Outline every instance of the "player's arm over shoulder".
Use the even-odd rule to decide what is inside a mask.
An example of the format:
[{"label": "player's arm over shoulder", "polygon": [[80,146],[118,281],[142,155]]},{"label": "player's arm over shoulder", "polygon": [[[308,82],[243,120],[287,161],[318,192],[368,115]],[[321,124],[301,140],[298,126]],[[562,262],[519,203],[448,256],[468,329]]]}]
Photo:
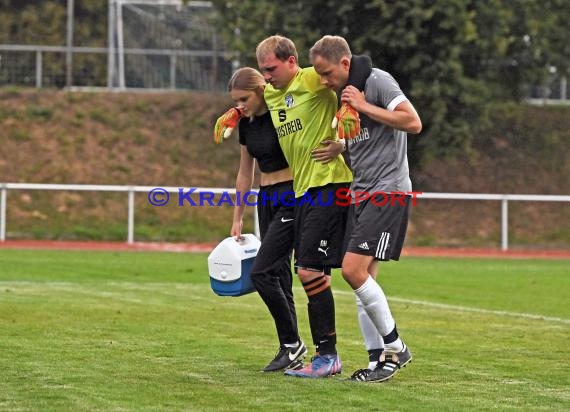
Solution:
[{"label": "player's arm over shoulder", "polygon": [[397,117],[395,119],[397,123],[397,129],[402,130],[408,133],[415,134],[419,134],[422,129],[422,123],[420,118],[417,112],[414,107],[410,101],[406,99],[398,104],[394,109],[394,112]]},{"label": "player's arm over shoulder", "polygon": [[401,90],[396,80],[388,73],[378,69],[374,69],[370,80],[373,80],[367,86],[366,98],[367,104],[362,112],[374,120],[394,128],[408,133],[417,134],[421,132],[422,126],[421,120],[413,105]]}]

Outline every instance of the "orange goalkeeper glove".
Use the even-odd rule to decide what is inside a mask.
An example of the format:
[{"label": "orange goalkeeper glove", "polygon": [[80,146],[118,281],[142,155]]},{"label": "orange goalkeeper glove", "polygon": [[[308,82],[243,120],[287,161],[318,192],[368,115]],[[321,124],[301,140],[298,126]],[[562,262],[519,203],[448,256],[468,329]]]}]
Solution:
[{"label": "orange goalkeeper glove", "polygon": [[352,139],[360,134],[360,118],[358,112],[351,106],[347,103],[343,103],[338,111],[335,116],[332,123],[332,128],[337,129],[337,134],[340,139]]},{"label": "orange goalkeeper glove", "polygon": [[239,120],[242,115],[240,111],[236,108],[231,108],[225,113],[217,119],[214,129],[214,142],[219,145],[222,141],[230,136],[237,125]]}]

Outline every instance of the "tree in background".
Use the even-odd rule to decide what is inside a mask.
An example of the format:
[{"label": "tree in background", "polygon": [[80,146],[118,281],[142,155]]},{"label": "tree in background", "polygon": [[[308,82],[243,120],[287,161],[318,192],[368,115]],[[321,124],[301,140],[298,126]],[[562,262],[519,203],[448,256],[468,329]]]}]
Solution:
[{"label": "tree in background", "polygon": [[531,2],[530,10],[528,14],[529,23],[528,24],[531,35],[527,39],[534,43],[532,49],[541,62],[544,69],[540,74],[537,84],[546,77],[553,74],[558,77],[563,77],[570,78],[570,26],[568,23],[570,20],[570,2],[566,0],[546,0],[538,2]]},{"label": "tree in background", "polygon": [[[308,48],[324,34],[340,34],[348,40],[354,53],[370,55],[375,65],[392,73],[418,109],[424,123],[424,131],[419,139],[410,138],[410,158],[413,162],[468,150],[486,122],[489,102],[509,100],[517,101],[526,96],[528,84],[541,84],[554,74],[568,77],[570,57],[570,0],[364,0],[357,2],[326,0],[276,2],[268,0],[213,0],[218,16],[217,26],[225,41],[226,49],[238,52],[241,65],[256,66],[254,50],[258,42],[269,35],[278,33],[293,38],[299,50],[301,65],[309,65]],[[0,0],[0,44],[66,45],[66,0]],[[107,39],[108,2],[99,0],[75,0],[74,44],[78,46],[105,46]],[[106,79],[105,55],[79,54],[74,56],[74,70],[81,70],[81,78]],[[63,56],[51,56],[44,61],[47,70],[62,72]]]},{"label": "tree in background", "polygon": [[[62,46],[66,45],[67,6],[66,1],[34,0],[23,1],[15,0],[0,0],[0,44],[46,45],[55,46]],[[75,0],[74,5],[74,21],[73,42],[74,46],[82,46],[105,47],[107,43],[107,3],[99,0]],[[74,57],[74,70],[81,75],[73,77],[77,79],[106,79],[106,55],[76,53]],[[63,53],[45,53],[43,57],[44,75],[50,78],[55,78],[55,82],[52,86],[61,87],[65,86],[65,57]],[[34,67],[35,56],[30,52],[29,59],[29,66]]]},{"label": "tree in background", "polygon": [[375,65],[392,73],[420,112],[425,127],[421,139],[410,139],[410,155],[412,162],[468,150],[487,119],[488,103],[499,100],[518,100],[524,96],[524,86],[530,82],[541,82],[551,64],[566,72],[569,59],[569,39],[570,2],[563,0],[397,0],[372,0],[349,3],[341,0],[315,0],[309,3],[294,1],[277,3],[266,0],[249,1],[213,0],[221,19],[219,26],[229,48],[241,52],[241,64],[255,66],[254,50],[257,43],[266,36],[278,33],[292,38],[298,46],[301,65],[307,64],[308,48],[324,34],[340,34],[348,40],[354,53],[370,55]]},{"label": "tree in background", "polygon": [[[66,42],[67,1],[63,0],[0,0],[0,44],[50,45],[55,46],[63,46]],[[106,46],[107,40],[107,2],[99,0],[74,0],[74,45],[79,46]]]}]

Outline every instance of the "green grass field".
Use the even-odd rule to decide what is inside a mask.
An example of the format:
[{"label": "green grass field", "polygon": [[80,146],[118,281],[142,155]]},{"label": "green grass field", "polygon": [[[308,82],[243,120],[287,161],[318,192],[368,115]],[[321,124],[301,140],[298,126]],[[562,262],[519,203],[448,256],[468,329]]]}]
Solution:
[{"label": "green grass field", "polygon": [[[216,296],[210,288],[205,254],[119,252],[25,251],[0,249],[0,411],[127,411],[186,410],[204,411],[291,410],[307,411],[390,410],[410,411],[509,410],[570,410],[570,367],[568,347],[570,336],[570,260],[519,260],[427,258],[405,257],[401,262],[384,264],[380,276],[401,333],[414,354],[414,361],[391,381],[383,384],[365,384],[346,381],[352,372],[368,363],[358,328],[353,294],[337,272],[333,281],[336,299],[338,347],[344,366],[342,375],[320,380],[307,380],[257,372],[273,356],[277,346],[272,320],[257,294],[234,298]],[[295,290],[302,336],[307,343],[311,341],[305,309],[306,299],[297,281]]]}]

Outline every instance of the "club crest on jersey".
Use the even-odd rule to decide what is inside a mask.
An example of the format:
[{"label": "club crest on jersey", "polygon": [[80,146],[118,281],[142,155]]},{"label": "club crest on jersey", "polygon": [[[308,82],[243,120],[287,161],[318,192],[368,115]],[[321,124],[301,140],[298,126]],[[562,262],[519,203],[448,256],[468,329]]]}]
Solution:
[{"label": "club crest on jersey", "polygon": [[292,95],[291,94],[287,94],[285,97],[285,103],[288,108],[292,108],[294,104],[294,99]]}]

